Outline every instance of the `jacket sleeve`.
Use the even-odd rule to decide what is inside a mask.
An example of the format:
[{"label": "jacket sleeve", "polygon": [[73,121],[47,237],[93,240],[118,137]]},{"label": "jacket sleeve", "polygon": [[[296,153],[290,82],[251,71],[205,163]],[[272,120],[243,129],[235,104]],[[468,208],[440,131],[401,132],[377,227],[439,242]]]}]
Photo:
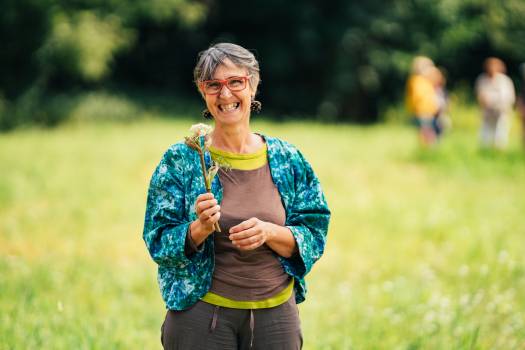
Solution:
[{"label": "jacket sleeve", "polygon": [[324,250],[330,216],[330,212],[319,182],[310,165],[298,150],[296,151],[295,160],[293,164],[294,182],[295,191],[290,209],[287,213],[286,225],[291,231],[296,241],[299,253],[290,258],[285,260],[292,273],[298,277],[303,278],[311,269],[313,265],[321,256]]},{"label": "jacket sleeve", "polygon": [[164,155],[153,174],[150,183],[147,200],[143,238],[150,254],[154,261],[161,266],[178,267],[183,268],[191,262],[185,254],[185,242],[190,222],[189,218],[185,211],[184,173],[189,170],[185,169],[181,153],[171,147]]}]

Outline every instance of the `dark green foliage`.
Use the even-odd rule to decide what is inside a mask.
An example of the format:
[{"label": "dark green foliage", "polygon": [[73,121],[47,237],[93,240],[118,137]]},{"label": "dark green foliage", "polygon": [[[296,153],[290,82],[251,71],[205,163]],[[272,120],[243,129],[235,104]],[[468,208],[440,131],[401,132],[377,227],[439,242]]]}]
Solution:
[{"label": "dark green foliage", "polygon": [[[0,15],[0,38],[4,48],[0,53],[0,128],[4,129],[35,120],[45,124],[58,122],[62,117],[41,117],[32,109],[45,110],[45,106],[35,103],[19,107],[37,89],[42,96],[82,89],[105,88],[111,86],[134,86],[143,89],[171,91],[180,98],[199,99],[192,82],[192,71],[198,52],[217,42],[232,41],[253,50],[261,63],[262,81],[259,92],[266,111],[278,116],[307,115],[321,119],[366,122],[376,121],[385,109],[402,98],[407,75],[413,55],[424,54],[433,59],[448,72],[449,87],[472,86],[486,56],[498,56],[506,62],[510,74],[517,79],[517,65],[525,59],[525,1],[454,0],[344,1],[292,1],[258,0],[243,2],[230,0],[216,1],[202,1],[74,0],[4,0]],[[13,113],[12,108],[23,111],[28,114]]]}]

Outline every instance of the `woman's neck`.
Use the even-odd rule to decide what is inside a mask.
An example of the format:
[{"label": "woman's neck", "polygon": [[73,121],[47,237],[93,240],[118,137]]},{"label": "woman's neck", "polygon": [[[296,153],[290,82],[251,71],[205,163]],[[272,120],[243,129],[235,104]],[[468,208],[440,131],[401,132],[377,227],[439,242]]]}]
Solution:
[{"label": "woman's neck", "polygon": [[234,153],[253,153],[262,148],[263,142],[261,137],[251,132],[250,126],[235,126],[227,127],[216,125],[212,135],[212,146],[216,148]]}]

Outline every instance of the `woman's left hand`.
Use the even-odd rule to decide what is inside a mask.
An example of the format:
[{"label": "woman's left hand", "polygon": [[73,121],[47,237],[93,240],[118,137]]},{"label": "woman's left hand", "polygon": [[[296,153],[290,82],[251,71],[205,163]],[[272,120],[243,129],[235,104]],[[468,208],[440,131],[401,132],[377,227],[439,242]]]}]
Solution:
[{"label": "woman's left hand", "polygon": [[275,230],[273,228],[274,224],[260,220],[255,217],[253,217],[233,227],[229,231],[229,238],[235,246],[242,250],[252,250],[261,246],[265,243],[275,234]]}]

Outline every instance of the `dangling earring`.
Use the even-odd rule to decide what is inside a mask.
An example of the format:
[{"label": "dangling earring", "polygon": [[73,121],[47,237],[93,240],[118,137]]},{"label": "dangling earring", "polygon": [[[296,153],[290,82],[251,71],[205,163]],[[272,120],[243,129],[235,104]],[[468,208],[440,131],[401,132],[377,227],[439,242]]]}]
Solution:
[{"label": "dangling earring", "polygon": [[212,115],[207,108],[202,111],[202,115],[205,119],[209,119],[209,120],[213,119],[213,116]]},{"label": "dangling earring", "polygon": [[262,108],[262,103],[258,101],[254,100],[253,99],[250,105],[250,109],[251,111],[256,113],[260,113],[260,112]]}]

